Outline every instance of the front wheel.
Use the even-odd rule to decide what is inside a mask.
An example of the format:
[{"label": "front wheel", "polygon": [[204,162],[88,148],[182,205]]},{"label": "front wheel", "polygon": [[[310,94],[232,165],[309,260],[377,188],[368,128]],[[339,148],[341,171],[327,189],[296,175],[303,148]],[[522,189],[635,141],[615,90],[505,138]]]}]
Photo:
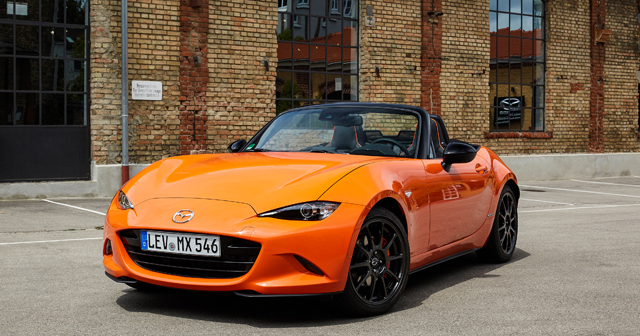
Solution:
[{"label": "front wheel", "polygon": [[397,302],[407,283],[409,270],[409,246],[406,233],[399,219],[389,210],[382,208],[374,208],[366,218],[358,235],[349,269],[348,277],[344,292],[340,298],[340,302],[347,311],[358,316],[371,316],[386,312]]},{"label": "front wheel", "polygon": [[509,261],[512,257],[514,253],[517,239],[518,229],[517,201],[511,188],[505,185],[501,194],[492,229],[488,238],[487,242],[484,247],[476,253],[483,261],[494,263],[501,263]]}]

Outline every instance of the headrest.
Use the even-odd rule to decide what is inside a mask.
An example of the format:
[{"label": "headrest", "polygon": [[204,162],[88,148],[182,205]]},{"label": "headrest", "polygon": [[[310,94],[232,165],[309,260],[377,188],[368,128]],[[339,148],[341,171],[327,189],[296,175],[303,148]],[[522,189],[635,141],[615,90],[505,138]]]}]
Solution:
[{"label": "headrest", "polygon": [[331,120],[333,125],[336,126],[342,126],[346,127],[361,126],[363,125],[363,119],[361,116],[351,115],[341,115],[343,116],[338,116],[334,118],[336,119]]}]

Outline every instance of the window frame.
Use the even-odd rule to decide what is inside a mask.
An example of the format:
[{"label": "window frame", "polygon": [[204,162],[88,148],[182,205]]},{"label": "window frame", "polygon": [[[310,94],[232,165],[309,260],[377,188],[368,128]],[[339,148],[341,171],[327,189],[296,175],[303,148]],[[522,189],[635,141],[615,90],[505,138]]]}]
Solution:
[{"label": "window frame", "polygon": [[[311,4],[314,10],[306,9],[300,9],[296,6],[284,12],[279,13],[277,34],[279,48],[287,48],[286,54],[291,47],[291,55],[281,55],[276,72],[276,104],[278,113],[297,107],[335,102],[357,102],[359,86],[359,23],[355,9],[353,16],[337,17],[331,13],[331,0],[323,3],[324,10],[318,11],[317,3]],[[318,49],[325,54],[319,61],[316,53],[315,61],[311,59],[313,55],[310,50]],[[341,33],[340,38],[336,40],[328,37],[336,33]],[[302,49],[303,55],[299,56],[300,48],[309,48],[309,53]],[[291,34],[280,35],[290,28]],[[355,31],[355,36],[350,34]],[[352,6],[358,4],[352,2]]]},{"label": "window frame", "polygon": [[[351,17],[353,13],[353,0],[344,0],[343,7],[343,16],[346,17]],[[348,13],[347,11],[348,8]]]},{"label": "window frame", "polygon": [[340,14],[339,1],[340,0],[329,0],[330,2],[330,13],[339,15]]},{"label": "window frame", "polygon": [[[18,19],[14,10],[13,18],[0,18],[0,25],[8,25],[12,27],[13,33],[13,53],[0,55],[1,59],[9,59],[13,66],[13,85],[11,89],[0,89],[0,94],[12,94],[13,104],[11,113],[12,119],[11,124],[0,124],[0,128],[7,127],[85,127],[90,126],[90,108],[91,100],[90,75],[91,71],[90,64],[90,54],[91,34],[90,29],[91,21],[90,17],[91,5],[89,0],[85,2],[85,24],[67,23],[68,8],[65,0],[65,5],[62,23],[43,21],[42,0],[38,2],[39,8],[37,20]],[[43,99],[44,95],[62,95],[64,103],[63,124],[45,124],[43,120]],[[49,60],[60,61],[64,63],[63,84],[62,91],[55,88],[49,90],[43,90],[43,74],[44,62]],[[18,60],[36,60],[38,67],[38,82],[37,89],[19,89],[18,80]],[[37,27],[37,33],[38,55],[19,54],[17,44],[17,26],[26,27]],[[35,95],[38,101],[37,106],[38,122],[31,124],[20,123],[16,118],[19,108],[18,103],[19,95]],[[59,56],[43,55],[43,33],[45,29],[62,29],[63,55]],[[69,34],[71,30],[83,30],[85,42],[83,58],[74,57],[68,53]],[[84,96],[83,124],[69,123],[70,102],[69,97],[79,95]],[[77,62],[84,63],[84,91],[75,91],[68,88],[74,77],[68,78],[71,69],[75,69]]]},{"label": "window frame", "polygon": [[297,0],[297,8],[301,8],[299,9],[305,8],[309,8],[309,0]]},{"label": "window frame", "polygon": [[[513,0],[507,2],[508,7],[506,11],[498,5],[498,1],[502,4],[506,0],[490,0],[488,13],[490,24],[489,34],[491,39],[496,41],[490,47],[490,53],[495,53],[495,58],[490,58],[489,71],[490,100],[489,123],[489,131],[493,133],[506,132],[546,132],[546,108],[545,104],[547,63],[546,64],[547,26],[546,3],[542,0],[531,0],[531,13],[526,13],[523,9],[523,0],[517,0],[520,4],[520,8],[514,11]],[[509,101],[523,97],[531,98],[530,102],[526,101],[518,107],[520,112],[519,121],[514,121],[510,115],[507,123],[497,124],[498,109],[507,110],[496,101],[500,96],[501,88],[507,88]],[[500,44],[508,43],[508,56],[505,60],[500,58]],[[507,35],[501,34],[502,27],[500,23],[501,18],[506,18],[508,31]],[[531,82],[525,83],[523,74],[526,65],[529,69],[531,76]],[[531,22],[531,36],[525,36],[525,18]],[[515,44],[520,44],[520,55],[512,55],[511,49]],[[531,47],[532,54],[530,58],[524,58],[526,43]],[[515,81],[511,71],[514,67],[520,71],[519,81]],[[514,17],[519,19],[519,27],[515,30],[510,30]],[[530,117],[530,129],[525,129],[525,117],[528,113]],[[501,80],[500,72],[507,71],[506,82]],[[525,88],[531,91],[529,96],[524,93]],[[541,5],[541,12],[536,12],[537,5]],[[536,33],[537,22],[539,22],[540,32]],[[512,33],[519,30],[520,35]],[[491,20],[495,18],[495,26]],[[519,93],[514,89],[518,88]]]}]

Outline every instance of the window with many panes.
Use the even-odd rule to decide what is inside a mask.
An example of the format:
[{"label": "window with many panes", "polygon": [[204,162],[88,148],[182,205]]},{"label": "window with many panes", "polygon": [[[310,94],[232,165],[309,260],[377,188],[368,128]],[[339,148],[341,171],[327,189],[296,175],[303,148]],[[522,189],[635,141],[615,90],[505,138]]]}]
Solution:
[{"label": "window with many panes", "polygon": [[490,0],[489,16],[490,24],[490,105],[490,130],[495,131],[544,131],[545,111],[544,101],[545,87],[545,12],[543,0]]},{"label": "window with many panes", "polygon": [[10,0],[4,2],[0,9],[0,126],[23,125],[87,125],[87,83],[88,0]]},{"label": "window with many panes", "polygon": [[358,97],[358,37],[357,0],[325,0],[313,1],[291,0],[292,6],[280,6],[277,31],[278,45],[278,60],[276,86],[277,113],[296,107],[338,101],[356,101]]}]

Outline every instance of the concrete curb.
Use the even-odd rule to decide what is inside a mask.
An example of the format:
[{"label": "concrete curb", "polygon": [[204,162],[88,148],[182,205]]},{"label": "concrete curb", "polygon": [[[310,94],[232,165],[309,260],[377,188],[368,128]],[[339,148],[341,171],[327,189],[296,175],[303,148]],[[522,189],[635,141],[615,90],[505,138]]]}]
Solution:
[{"label": "concrete curb", "polygon": [[502,159],[514,172],[519,181],[540,181],[563,180],[578,178],[589,178],[640,175],[640,153],[613,153],[611,154],[573,154],[514,156],[501,156]]},{"label": "concrete curb", "polygon": [[[91,171],[92,181],[40,182],[8,183],[0,183],[0,199],[29,199],[77,197],[84,197],[88,198],[97,197],[113,197],[117,191],[121,186],[121,165],[97,165],[92,163]],[[130,176],[133,177],[150,164],[130,164]]]}]

